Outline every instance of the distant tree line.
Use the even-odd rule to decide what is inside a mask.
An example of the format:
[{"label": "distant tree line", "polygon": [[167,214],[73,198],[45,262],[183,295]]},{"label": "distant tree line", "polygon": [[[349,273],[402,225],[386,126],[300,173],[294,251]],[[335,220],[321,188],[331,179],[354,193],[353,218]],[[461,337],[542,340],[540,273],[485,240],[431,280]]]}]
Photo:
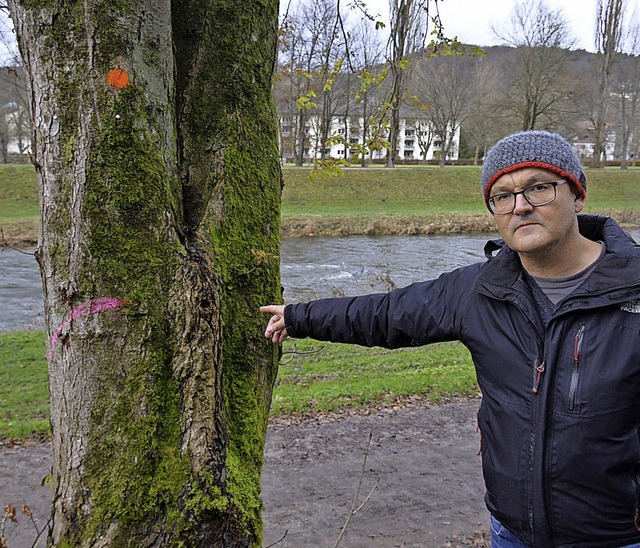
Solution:
[{"label": "distant tree line", "polygon": [[[522,0],[516,3],[505,26],[492,29],[503,45],[480,49],[447,38],[438,13],[438,0],[390,0],[390,22],[383,26],[375,14],[368,13],[366,3],[354,2],[344,14],[336,0],[301,0],[291,4],[282,21],[278,77],[275,86],[278,115],[287,121],[287,135],[281,135],[281,145],[291,151],[296,164],[301,166],[309,149],[320,150],[321,161],[328,159],[330,141],[340,138],[363,166],[370,151],[383,147],[396,152],[400,117],[412,120],[422,157],[435,141],[440,146],[442,166],[453,143],[453,136],[460,132],[459,156],[478,162],[497,139],[515,130],[550,129],[568,136],[595,167],[615,158],[624,169],[630,161],[635,163],[640,153],[640,20],[625,20],[624,0],[596,0],[594,53],[577,49],[562,9],[552,9],[542,0]],[[8,161],[9,142],[22,153],[28,150],[30,131],[28,112],[20,66],[12,66],[0,72],[0,161]],[[336,135],[334,119],[344,120],[344,128]],[[387,153],[387,165],[394,165],[395,154]],[[349,137],[356,130],[359,140]]]},{"label": "distant tree line", "polygon": [[28,106],[26,99],[26,88],[21,66],[11,66],[0,69],[0,163],[8,163],[12,152],[15,156],[25,155],[29,150],[31,139],[31,125]]},{"label": "distant tree line", "polygon": [[[506,25],[492,29],[503,45],[486,48],[485,53],[447,38],[438,18],[438,3],[391,0],[391,20],[388,41],[384,44],[370,14],[341,14],[334,0],[301,1],[294,5],[287,14],[282,30],[279,78],[276,83],[277,112],[292,125],[285,144],[295,152],[296,163],[302,164],[309,123],[318,124],[316,149],[325,151],[321,144],[333,138],[329,133],[332,118],[358,117],[365,127],[357,127],[365,146],[383,146],[396,151],[393,129],[398,126],[397,116],[422,120],[430,127],[425,139],[437,139],[445,153],[452,129],[461,128],[461,155],[478,161],[497,139],[515,130],[546,129],[557,131],[569,137],[594,166],[601,166],[607,160],[618,159],[624,169],[631,158],[635,163],[640,148],[640,21],[625,19],[623,0],[597,0],[594,47],[596,54],[577,49],[562,9],[552,9],[542,0],[524,0],[517,2]],[[424,36],[427,29],[435,38],[427,43]],[[347,142],[349,137],[346,130],[340,133]]]}]

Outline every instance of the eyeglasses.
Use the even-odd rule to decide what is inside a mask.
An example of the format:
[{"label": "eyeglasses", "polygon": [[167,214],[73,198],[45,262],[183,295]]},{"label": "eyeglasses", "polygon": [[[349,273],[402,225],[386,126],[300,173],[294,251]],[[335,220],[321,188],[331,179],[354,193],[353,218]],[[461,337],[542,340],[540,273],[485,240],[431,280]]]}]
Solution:
[{"label": "eyeglasses", "polygon": [[486,199],[486,203],[493,214],[500,215],[509,214],[513,212],[515,208],[517,195],[522,194],[529,204],[534,207],[544,206],[554,201],[557,195],[556,186],[567,183],[564,179],[553,182],[536,183],[522,191],[502,193],[492,196]]}]

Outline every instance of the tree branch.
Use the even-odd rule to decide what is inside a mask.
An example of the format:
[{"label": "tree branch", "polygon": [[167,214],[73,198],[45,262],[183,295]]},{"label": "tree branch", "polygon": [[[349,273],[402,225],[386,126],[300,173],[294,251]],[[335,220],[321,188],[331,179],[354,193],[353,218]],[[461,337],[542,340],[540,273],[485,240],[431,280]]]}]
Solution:
[{"label": "tree branch", "polygon": [[334,548],[338,547],[348,527],[351,517],[358,513],[366,504],[369,500],[381,481],[378,479],[376,483],[365,498],[363,502],[356,509],[356,506],[359,496],[365,472],[367,459],[369,454],[372,437],[372,432],[370,432],[367,447],[364,456],[358,485],[353,502],[345,523],[335,543]]}]

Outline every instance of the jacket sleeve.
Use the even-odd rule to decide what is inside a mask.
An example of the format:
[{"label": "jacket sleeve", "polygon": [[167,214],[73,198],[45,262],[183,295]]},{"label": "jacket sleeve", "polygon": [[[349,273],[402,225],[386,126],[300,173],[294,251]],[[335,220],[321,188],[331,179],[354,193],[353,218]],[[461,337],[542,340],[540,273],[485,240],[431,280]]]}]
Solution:
[{"label": "jacket sleeve", "polygon": [[460,329],[464,308],[463,304],[475,277],[470,266],[443,275],[435,280],[417,283],[385,294],[374,294],[356,297],[335,298],[288,305],[285,309],[285,322],[288,334],[296,338],[310,337],[319,340],[392,348],[421,345],[441,341],[460,339]]}]

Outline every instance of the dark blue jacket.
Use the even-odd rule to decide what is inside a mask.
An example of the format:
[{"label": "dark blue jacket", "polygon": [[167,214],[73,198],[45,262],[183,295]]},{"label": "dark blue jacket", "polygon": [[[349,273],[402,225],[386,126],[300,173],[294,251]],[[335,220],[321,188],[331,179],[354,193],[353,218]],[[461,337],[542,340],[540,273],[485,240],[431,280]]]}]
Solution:
[{"label": "dark blue jacket", "polygon": [[394,348],[459,339],[471,352],[483,397],[478,417],[483,440],[482,463],[487,492],[485,498],[489,511],[528,545],[543,547],[618,547],[640,541],[640,249],[613,220],[602,217],[579,216],[580,230],[585,237],[606,242],[606,253],[586,281],[558,306],[546,328],[540,318],[516,254],[501,242],[488,242],[486,262],[449,272],[432,281],[418,283],[384,294],[325,300],[286,306],[285,319],[289,336]]}]

